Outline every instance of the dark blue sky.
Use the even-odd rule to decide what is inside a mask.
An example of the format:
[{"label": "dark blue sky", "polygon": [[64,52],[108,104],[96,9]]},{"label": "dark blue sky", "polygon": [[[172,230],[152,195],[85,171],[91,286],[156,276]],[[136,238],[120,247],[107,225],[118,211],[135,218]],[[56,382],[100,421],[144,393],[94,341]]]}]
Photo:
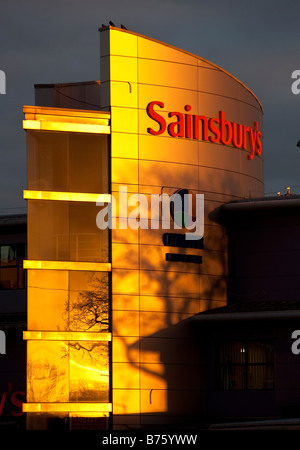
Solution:
[{"label": "dark blue sky", "polygon": [[111,20],[118,26],[123,23],[128,29],[168,43],[203,57],[227,70],[247,85],[259,97],[264,110],[265,193],[270,194],[291,185],[291,192],[300,193],[300,149],[295,145],[300,138],[300,95],[293,95],[291,88],[292,82],[291,75],[294,70],[300,70],[300,4],[299,0],[280,1],[276,0],[227,0],[204,1],[200,0],[105,0],[52,0],[48,2],[33,0],[13,0],[0,3],[0,69],[6,72],[6,95],[0,95],[0,177],[1,181],[0,198],[0,214],[25,212],[26,205],[22,197],[22,190],[26,188],[26,140],[22,125],[23,116],[22,109],[23,104],[34,104],[34,83],[70,82],[99,79],[99,27]]}]

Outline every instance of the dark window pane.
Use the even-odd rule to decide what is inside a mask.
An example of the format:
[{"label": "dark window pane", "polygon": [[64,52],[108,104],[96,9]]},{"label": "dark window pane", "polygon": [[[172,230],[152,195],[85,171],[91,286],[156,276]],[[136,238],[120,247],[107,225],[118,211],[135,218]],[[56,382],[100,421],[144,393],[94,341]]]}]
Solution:
[{"label": "dark window pane", "polygon": [[248,345],[248,363],[269,363],[273,362],[273,348],[271,345],[257,342],[249,342]]},{"label": "dark window pane", "polygon": [[2,290],[9,289],[17,289],[18,287],[17,272],[17,268],[15,267],[11,267],[13,268],[1,268],[0,273],[0,286]]},{"label": "dark window pane", "polygon": [[245,366],[237,365],[238,366],[229,365],[225,365],[220,367],[220,377],[219,388],[223,390],[229,390],[246,389],[246,373]]},{"label": "dark window pane", "polygon": [[220,363],[223,364],[229,364],[244,363],[245,361],[245,348],[243,342],[232,342],[228,343],[223,343],[220,347]]},{"label": "dark window pane", "polygon": [[238,341],[234,342],[224,342],[219,345],[218,358],[218,388],[224,390],[253,389],[274,389],[273,346],[267,342],[259,342],[251,341],[247,342]]},{"label": "dark window pane", "polygon": [[10,245],[6,245],[0,246],[0,290],[13,289],[25,289],[25,276],[23,268],[23,261],[26,256],[26,244],[14,244]]},{"label": "dark window pane", "polygon": [[17,262],[17,247],[15,246],[5,245],[7,246],[1,246],[1,266],[15,266]]}]

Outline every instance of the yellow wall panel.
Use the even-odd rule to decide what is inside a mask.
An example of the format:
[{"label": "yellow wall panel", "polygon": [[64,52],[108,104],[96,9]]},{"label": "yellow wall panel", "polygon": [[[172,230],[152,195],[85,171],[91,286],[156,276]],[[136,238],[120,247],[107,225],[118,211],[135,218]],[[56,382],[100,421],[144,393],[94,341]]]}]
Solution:
[{"label": "yellow wall panel", "polygon": [[139,156],[141,160],[176,162],[186,164],[194,164],[198,161],[199,145],[197,141],[188,139],[177,138],[159,137],[141,134],[139,137],[139,143],[140,147]]},{"label": "yellow wall panel", "polygon": [[191,109],[190,114],[197,113],[198,101],[198,95],[196,90],[178,88],[170,86],[165,86],[146,84],[139,84],[139,107],[145,109],[150,102],[155,101],[159,101],[165,104],[163,109],[155,105],[155,110],[160,111],[162,110],[170,112],[178,111],[183,113],[187,112],[184,110],[185,105],[190,105]]},{"label": "yellow wall panel", "polygon": [[166,378],[166,374],[167,370],[168,370],[164,364],[159,364],[151,363],[145,364],[145,363],[140,365],[141,389],[166,389],[168,385],[168,381]]},{"label": "yellow wall panel", "polygon": [[120,389],[138,389],[139,387],[140,377],[139,364],[135,363],[129,363],[131,362],[126,363],[122,362],[120,363],[114,362],[112,367],[113,373],[113,388]]},{"label": "yellow wall panel", "polygon": [[251,106],[245,109],[245,104],[237,98],[231,98],[217,94],[202,92],[198,93],[199,114],[204,115],[210,118],[214,117],[218,118],[219,112],[223,110],[225,113],[225,119],[234,122],[250,126],[256,119],[259,123],[261,129],[261,116],[259,113],[259,107]]},{"label": "yellow wall panel", "polygon": [[185,89],[196,90],[197,86],[197,67],[189,65],[172,62],[150,60],[139,58],[138,63],[139,83],[156,85],[161,86],[171,86]]},{"label": "yellow wall panel", "polygon": [[118,107],[124,107],[137,108],[137,90],[138,88],[136,83],[124,81],[112,81],[110,84],[111,94],[110,98],[111,106]]},{"label": "yellow wall panel", "polygon": [[197,58],[191,54],[183,50],[181,51],[177,48],[156,41],[148,38],[138,37],[138,56],[144,58],[152,60],[158,60],[167,61],[185,64],[192,65],[197,65]]},{"label": "yellow wall panel", "polygon": [[126,244],[112,243],[112,268],[137,269],[138,267],[138,245],[132,244]]},{"label": "yellow wall panel", "polygon": [[239,98],[240,89],[242,89],[241,85],[235,81],[232,77],[219,70],[217,70],[206,68],[198,68],[198,90],[205,92],[210,92],[224,96],[224,95],[235,98]]},{"label": "yellow wall panel", "polygon": [[[159,338],[143,337],[140,344],[140,362],[143,363],[177,364],[191,364],[192,361],[195,365],[201,362],[199,347],[197,349],[193,344],[193,339],[182,340],[179,335],[178,339]],[[165,372],[167,374],[167,367]]]},{"label": "yellow wall panel", "polygon": [[150,388],[145,390],[141,390],[141,410],[142,414],[166,413],[168,412],[168,407],[167,392],[166,390],[156,389],[151,390]]},{"label": "yellow wall panel", "polygon": [[[111,81],[121,81],[133,83],[137,83],[138,79],[137,78],[137,58],[131,58],[119,56],[111,55],[110,60],[110,75]],[[120,71],[120,67],[123,69]]]},{"label": "yellow wall panel", "polygon": [[137,229],[130,228],[124,229],[120,229],[119,226],[119,220],[117,220],[116,223],[117,228],[112,230],[112,242],[133,243],[137,243],[139,238],[139,230]]},{"label": "yellow wall panel", "polygon": [[139,311],[129,311],[125,309],[124,311],[114,310],[112,314],[113,320],[113,336],[139,336]]},{"label": "yellow wall panel", "polygon": [[[193,314],[188,314],[184,312],[180,313],[149,312],[144,312],[144,311],[140,313],[140,336],[155,337],[183,338],[191,337],[191,333],[190,324],[184,323],[185,319],[191,318]],[[159,344],[157,348],[159,348]]]},{"label": "yellow wall panel", "polygon": [[198,170],[197,166],[159,162],[152,162],[140,160],[139,165],[139,172],[140,182],[142,185],[144,180],[149,184],[161,186],[171,187],[175,190],[179,188],[198,189]]},{"label": "yellow wall panel", "polygon": [[199,278],[198,274],[188,273],[182,273],[167,271],[153,271],[140,270],[140,290],[141,294],[155,294],[184,295],[188,295],[191,297],[196,297],[199,293]]},{"label": "yellow wall panel", "polygon": [[117,183],[126,184],[126,183],[133,184],[138,184],[138,162],[137,160],[121,158],[112,158],[111,163],[111,177],[113,183]]},{"label": "yellow wall panel", "polygon": [[111,132],[138,133],[138,111],[133,108],[128,108],[112,106],[111,111],[112,116],[111,123]]},{"label": "yellow wall panel", "polygon": [[133,310],[139,310],[139,296],[137,295],[122,295],[114,294],[112,297],[112,306],[113,310],[119,310],[123,311],[128,310],[126,311]]},{"label": "yellow wall panel", "polygon": [[140,311],[150,311],[173,312],[181,312],[195,314],[199,312],[200,300],[197,298],[190,298],[185,296],[183,297],[169,296],[161,297],[163,296],[140,295]]},{"label": "yellow wall panel", "polygon": [[138,134],[120,133],[114,133],[111,137],[111,156],[113,157],[130,158],[134,159],[138,157]]},{"label": "yellow wall panel", "polygon": [[137,57],[137,36],[118,30],[110,29],[110,51],[111,55],[117,55],[131,57]]},{"label": "yellow wall panel", "polygon": [[137,363],[139,362],[139,339],[136,337],[119,336],[115,336],[113,340],[112,350],[113,354],[113,361],[116,363]]},{"label": "yellow wall panel", "polygon": [[[129,194],[138,193],[139,189],[137,184],[129,184],[111,183],[111,191],[114,196],[118,195],[120,191],[123,192],[127,191]],[[115,197],[116,199],[117,201],[117,197]]]},{"label": "yellow wall panel", "polygon": [[154,246],[150,245],[140,245],[140,268],[143,270],[149,270],[158,269],[164,271],[184,272],[200,274],[200,264],[193,263],[173,262],[166,261],[165,253],[188,254],[194,254],[198,255],[201,254],[199,250],[188,250],[169,247],[165,247],[161,245]]},{"label": "yellow wall panel", "polygon": [[114,415],[123,414],[129,415],[141,412],[140,411],[140,391],[137,389],[114,389],[113,402],[113,409]]}]

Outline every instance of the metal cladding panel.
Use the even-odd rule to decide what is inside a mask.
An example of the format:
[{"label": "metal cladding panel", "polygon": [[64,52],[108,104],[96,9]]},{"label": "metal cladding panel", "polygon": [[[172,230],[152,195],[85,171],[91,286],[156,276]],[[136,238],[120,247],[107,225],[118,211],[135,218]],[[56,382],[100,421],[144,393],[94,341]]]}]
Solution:
[{"label": "metal cladding panel", "polygon": [[[171,248],[163,245],[163,234],[170,231],[163,228],[159,220],[147,228],[143,219],[135,230],[130,219],[125,228],[112,229],[112,264],[113,322],[112,339],[117,345],[113,353],[113,407],[115,424],[167,423],[183,415],[203,414],[205,385],[201,372],[198,349],[194,348],[188,320],[194,313],[226,304],[227,290],[227,236],[220,222],[219,207],[232,200],[260,196],[264,194],[262,135],[262,107],[255,95],[240,81],[216,65],[197,56],[155,40],[121,29],[111,27],[101,31],[101,71],[102,107],[111,111],[111,192],[119,200],[120,188],[126,188],[128,197],[134,194],[144,194],[150,206],[151,195],[164,193],[170,196],[178,189],[188,189],[198,194],[204,194],[204,248]],[[180,373],[177,366],[170,363],[174,340],[179,343],[183,357]],[[187,372],[198,374],[199,383],[191,386]],[[168,252],[192,257],[165,258]],[[125,214],[125,222],[136,205],[132,204]],[[185,366],[184,356],[188,351],[190,364]],[[184,396],[184,411],[177,407]],[[124,219],[118,209],[117,222]],[[202,255],[202,265],[185,261],[200,261]]]}]

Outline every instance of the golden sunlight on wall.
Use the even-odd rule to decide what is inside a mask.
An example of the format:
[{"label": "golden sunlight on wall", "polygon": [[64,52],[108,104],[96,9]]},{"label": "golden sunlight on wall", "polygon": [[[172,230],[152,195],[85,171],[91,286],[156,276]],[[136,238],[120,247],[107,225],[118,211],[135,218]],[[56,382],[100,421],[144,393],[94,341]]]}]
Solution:
[{"label": "golden sunlight on wall", "polygon": [[195,349],[188,321],[189,317],[203,310],[224,305],[227,299],[227,238],[218,218],[218,208],[228,201],[263,195],[263,159],[261,154],[249,159],[249,150],[198,139],[173,137],[166,130],[160,135],[149,134],[148,128],[158,131],[160,125],[147,115],[147,105],[151,102],[163,102],[164,108],[155,108],[166,121],[170,112],[185,112],[184,105],[190,105],[192,114],[204,115],[209,118],[218,117],[219,111],[224,111],[227,120],[245,125],[251,129],[256,121],[258,129],[262,131],[262,109],[257,99],[243,84],[218,67],[196,56],[137,34],[110,27],[101,31],[101,107],[111,111],[111,191],[118,199],[119,187],[127,186],[128,196],[134,193],[170,195],[181,187],[204,195],[205,213],[204,250],[171,248],[173,252],[203,255],[203,263],[167,262],[164,255],[171,250],[163,245],[161,221],[158,229],[117,229],[112,231],[112,276],[113,402],[114,424],[115,428],[182,421],[184,416],[200,415],[205,409],[205,383],[200,355],[202,349]]},{"label": "golden sunlight on wall", "polygon": [[28,328],[23,337],[27,342],[27,402],[23,404],[23,409],[27,414],[27,429],[50,429],[55,421],[67,422],[71,426],[72,420],[89,417],[95,419],[108,416],[111,410],[109,365],[110,361],[110,264],[108,230],[100,231],[96,225],[96,200],[99,194],[106,194],[103,199],[108,202],[108,146],[106,133],[108,132],[108,114],[46,108],[25,107],[24,127],[27,131],[28,190],[23,193],[28,202],[28,260],[24,262],[24,268],[28,269],[28,296],[27,300]]}]

